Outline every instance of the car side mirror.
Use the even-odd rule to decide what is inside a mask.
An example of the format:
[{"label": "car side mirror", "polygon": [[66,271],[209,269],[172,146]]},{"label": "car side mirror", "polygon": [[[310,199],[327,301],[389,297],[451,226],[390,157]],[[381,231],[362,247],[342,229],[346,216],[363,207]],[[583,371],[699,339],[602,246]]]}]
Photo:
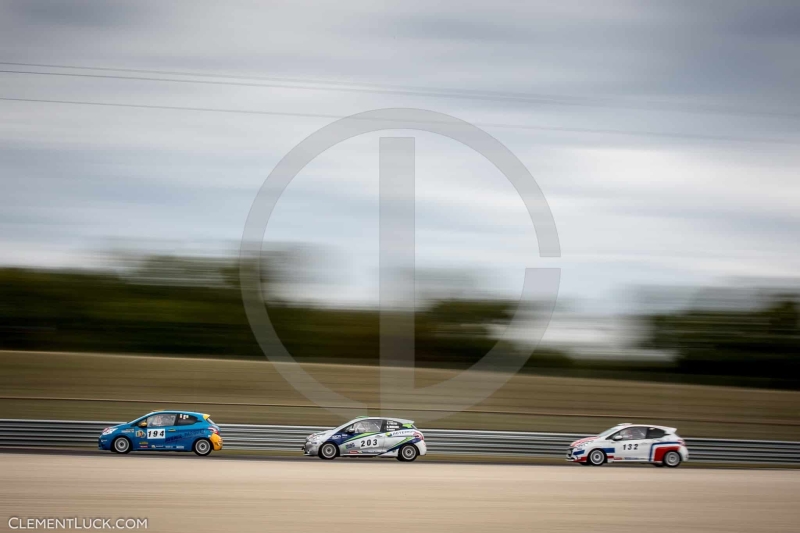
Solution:
[{"label": "car side mirror", "polygon": [[615,435],[613,438],[614,441],[618,441],[622,440],[623,437],[620,435]]},{"label": "car side mirror", "polygon": [[144,421],[140,421],[142,422],[138,423],[138,427],[143,427],[141,428],[147,427],[147,423],[146,420]]}]

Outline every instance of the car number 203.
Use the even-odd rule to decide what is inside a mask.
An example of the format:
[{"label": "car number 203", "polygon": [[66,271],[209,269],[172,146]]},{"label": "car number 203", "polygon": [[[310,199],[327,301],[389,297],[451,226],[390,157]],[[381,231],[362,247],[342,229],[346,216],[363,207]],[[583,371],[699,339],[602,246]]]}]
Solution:
[{"label": "car number 203", "polygon": [[361,440],[359,446],[363,448],[364,447],[378,446],[377,445],[379,440],[375,439],[367,439],[365,440]]},{"label": "car number 203", "polygon": [[639,445],[638,443],[634,443],[632,444],[623,444],[622,447],[623,450],[637,450]]}]

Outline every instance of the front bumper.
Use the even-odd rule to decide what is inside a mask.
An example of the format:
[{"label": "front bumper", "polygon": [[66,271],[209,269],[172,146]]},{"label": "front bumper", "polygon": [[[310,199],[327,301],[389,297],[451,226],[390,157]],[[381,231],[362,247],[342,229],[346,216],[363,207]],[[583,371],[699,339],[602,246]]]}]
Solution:
[{"label": "front bumper", "polygon": [[318,454],[318,450],[321,443],[313,443],[307,440],[301,448],[304,454],[308,456],[315,456]]},{"label": "front bumper", "polygon": [[567,462],[586,462],[587,458],[585,449],[578,449],[571,447],[567,450],[566,457]]}]

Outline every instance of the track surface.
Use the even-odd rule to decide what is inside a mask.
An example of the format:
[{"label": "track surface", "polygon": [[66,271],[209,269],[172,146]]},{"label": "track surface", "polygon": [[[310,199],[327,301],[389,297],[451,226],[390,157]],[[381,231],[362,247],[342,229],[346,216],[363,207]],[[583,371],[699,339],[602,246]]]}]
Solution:
[{"label": "track surface", "polygon": [[639,468],[484,465],[428,463],[423,459],[409,465],[392,460],[283,461],[213,460],[187,456],[114,455],[99,453],[95,456],[0,453],[0,530],[8,530],[8,517],[148,517],[148,531],[175,533],[205,531],[234,532],[365,531],[486,531],[699,532],[796,532],[800,527],[800,472],[775,470],[659,469],[647,466]]}]

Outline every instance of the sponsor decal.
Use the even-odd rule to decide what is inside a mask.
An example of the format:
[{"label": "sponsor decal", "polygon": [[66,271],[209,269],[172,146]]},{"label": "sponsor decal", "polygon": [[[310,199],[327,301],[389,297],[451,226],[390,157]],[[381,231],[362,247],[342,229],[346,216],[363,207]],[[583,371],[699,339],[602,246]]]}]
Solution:
[{"label": "sponsor decal", "polygon": [[125,429],[121,431],[123,432],[121,433],[127,433],[125,434],[132,433],[135,431],[132,429]]},{"label": "sponsor decal", "polygon": [[177,434],[171,435],[166,438],[165,442],[168,443],[176,442],[185,438],[189,438],[204,435],[206,430],[202,429],[190,430],[192,431],[181,432]]},{"label": "sponsor decal", "polygon": [[346,449],[350,449],[354,447],[355,445],[355,443],[349,443],[347,444],[346,445]]},{"label": "sponsor decal", "polygon": [[177,449],[184,449],[184,446],[183,445],[179,445],[179,446],[174,447]]},{"label": "sponsor decal", "polygon": [[358,454],[362,453],[358,450],[352,450],[348,452],[350,453],[348,454]]},{"label": "sponsor decal", "polygon": [[139,438],[144,438],[145,434],[146,433],[142,430],[137,430],[136,433],[136,437]]}]

